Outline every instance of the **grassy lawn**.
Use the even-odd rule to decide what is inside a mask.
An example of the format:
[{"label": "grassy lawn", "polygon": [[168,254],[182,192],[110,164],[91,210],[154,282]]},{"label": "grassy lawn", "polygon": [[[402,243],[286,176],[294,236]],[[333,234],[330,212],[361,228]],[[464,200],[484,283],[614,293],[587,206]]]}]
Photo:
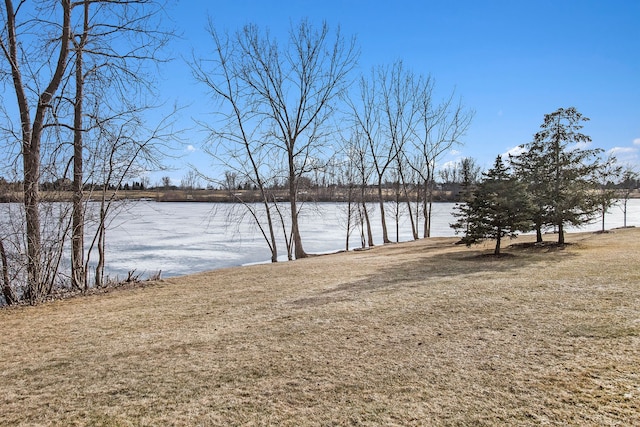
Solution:
[{"label": "grassy lawn", "polygon": [[[492,243],[470,249],[452,244],[456,239],[439,238],[276,264],[227,269],[166,280],[161,283],[29,307],[0,310],[0,425],[102,425],[106,426],[173,425],[461,425],[640,425],[640,229],[627,229],[605,234],[572,234],[567,248],[514,246],[505,249],[506,257],[491,258]],[[512,243],[531,241],[524,236]]]}]

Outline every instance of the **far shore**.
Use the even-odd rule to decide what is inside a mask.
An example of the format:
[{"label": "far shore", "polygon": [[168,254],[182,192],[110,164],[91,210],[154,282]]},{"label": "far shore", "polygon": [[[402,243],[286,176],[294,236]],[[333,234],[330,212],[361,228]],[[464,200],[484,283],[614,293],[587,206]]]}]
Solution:
[{"label": "far shore", "polygon": [[[197,202],[220,203],[234,203],[241,202],[250,203],[263,201],[258,190],[238,190],[230,191],[226,190],[200,189],[187,190],[178,188],[158,188],[146,190],[118,190],[113,196],[113,200],[145,200],[161,202]],[[298,201],[331,202],[346,202],[349,198],[347,191],[336,187],[326,187],[298,192]],[[41,198],[46,201],[69,201],[73,198],[71,191],[41,191]],[[433,201],[457,201],[457,195],[453,191],[433,191]],[[21,202],[23,195],[19,192],[0,193],[0,203]],[[270,192],[270,197],[278,201],[289,202],[288,190],[281,189]],[[102,197],[101,192],[93,192],[85,191],[84,196],[87,200],[99,202]],[[383,196],[386,201],[397,201],[396,196],[392,189],[385,189]],[[366,196],[368,201],[373,202],[378,201],[377,195],[370,191]],[[399,201],[405,203],[407,198],[402,196]],[[415,200],[416,195],[410,195],[411,201]],[[111,197],[110,193],[107,198]]]},{"label": "far shore", "polygon": [[[241,189],[232,191],[209,189],[183,189],[175,187],[168,188],[157,188],[145,190],[118,190],[113,196],[113,200],[144,200],[162,202],[194,202],[217,203],[232,203],[243,202],[250,203],[262,201],[259,191]],[[347,189],[336,187],[321,187],[298,192],[299,201],[324,202],[347,202],[349,198]],[[432,198],[434,202],[456,202],[460,200],[458,191],[440,190],[434,190]],[[43,201],[69,201],[73,198],[71,191],[42,191],[41,196]],[[22,192],[0,192],[0,203],[14,203],[22,201]],[[406,203],[406,196],[397,197],[393,189],[387,187],[382,194],[385,201],[392,202],[396,201]],[[272,197],[276,200],[283,202],[289,202],[288,190],[283,189],[272,191]],[[92,201],[99,202],[103,196],[97,191],[91,192],[87,190],[84,194],[85,199]],[[378,197],[374,191],[369,191],[366,196],[368,202],[378,202]],[[635,190],[629,195],[630,199],[640,199],[640,190]],[[415,202],[416,194],[409,194],[409,201]],[[106,198],[111,198],[110,192]]]}]

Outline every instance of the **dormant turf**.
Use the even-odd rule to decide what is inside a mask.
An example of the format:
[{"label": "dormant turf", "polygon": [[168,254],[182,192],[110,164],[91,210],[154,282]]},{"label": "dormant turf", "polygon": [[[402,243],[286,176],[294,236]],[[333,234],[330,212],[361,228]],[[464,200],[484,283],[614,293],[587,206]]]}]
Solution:
[{"label": "dormant turf", "polygon": [[[283,263],[220,270],[167,280],[151,285],[29,307],[0,310],[0,425],[285,425],[640,425],[640,230],[628,229],[605,234],[573,234],[566,248],[521,246],[505,248],[503,258],[488,256],[493,244],[471,248],[454,245],[455,239],[433,239]],[[514,243],[530,242],[530,237],[522,237]]]}]

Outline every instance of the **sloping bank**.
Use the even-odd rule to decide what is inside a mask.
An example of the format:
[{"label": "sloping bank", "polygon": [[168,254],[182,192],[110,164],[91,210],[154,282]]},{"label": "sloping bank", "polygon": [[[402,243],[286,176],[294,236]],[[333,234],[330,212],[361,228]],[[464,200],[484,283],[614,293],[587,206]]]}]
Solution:
[{"label": "sloping bank", "polygon": [[469,248],[453,245],[454,239],[433,239],[283,263],[217,270],[107,294],[1,311],[0,380],[0,424],[5,425],[449,425],[586,425],[639,424],[640,308],[640,230],[630,229],[607,234],[570,234],[568,247],[522,247],[505,249],[511,255],[497,259],[486,255],[492,246]]}]

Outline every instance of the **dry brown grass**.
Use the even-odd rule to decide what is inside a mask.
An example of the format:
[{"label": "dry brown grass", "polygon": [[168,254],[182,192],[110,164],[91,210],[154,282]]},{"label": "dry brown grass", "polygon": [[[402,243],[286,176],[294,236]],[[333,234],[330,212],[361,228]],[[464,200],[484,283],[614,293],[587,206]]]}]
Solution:
[{"label": "dry brown grass", "polygon": [[434,239],[284,263],[223,270],[167,280],[156,285],[0,312],[3,333],[0,342],[0,425],[450,425],[640,425],[640,230],[631,229],[603,235],[579,234],[568,236],[573,244],[564,249],[509,248],[505,251],[513,255],[499,259],[477,256],[492,250],[491,245],[470,249],[453,245],[454,239]]}]

